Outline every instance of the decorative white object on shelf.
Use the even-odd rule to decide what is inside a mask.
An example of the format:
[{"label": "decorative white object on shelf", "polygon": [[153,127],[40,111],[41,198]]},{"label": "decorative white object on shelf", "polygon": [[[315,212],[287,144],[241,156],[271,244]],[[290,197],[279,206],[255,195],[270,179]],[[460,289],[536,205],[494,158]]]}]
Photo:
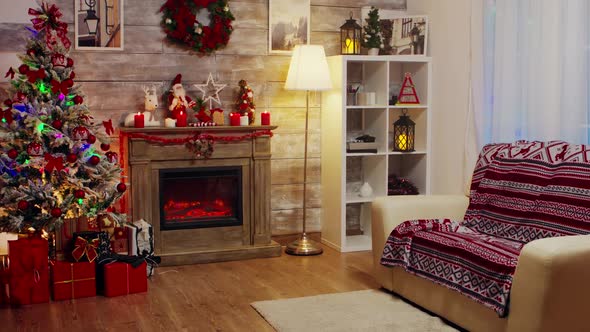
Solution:
[{"label": "decorative white object on shelf", "polygon": [[375,105],[376,103],[375,98],[376,100],[376,96],[375,92],[359,92],[357,102],[358,100],[358,105],[364,106],[368,106]]},{"label": "decorative white object on shelf", "polygon": [[219,96],[219,92],[225,88],[227,84],[216,84],[211,73],[210,72],[207,81],[205,84],[194,84],[193,86],[200,91],[201,91],[202,95],[201,99],[203,100],[203,103],[209,102],[209,109],[213,109],[213,102],[216,102],[221,107],[221,101]]},{"label": "decorative white object on shelf", "polygon": [[379,48],[372,48],[368,49],[368,55],[373,56],[379,55]]},{"label": "decorative white object on shelf", "polygon": [[144,104],[145,110],[144,115],[147,115],[144,123],[145,127],[157,127],[161,126],[161,121],[157,120],[155,114],[157,109],[159,105],[158,102],[157,89],[155,85],[148,86],[142,86],[142,90],[144,91]]},{"label": "decorative white object on shelf", "polygon": [[360,186],[359,195],[362,197],[371,197],[373,194],[373,190],[369,183],[365,181],[361,187]]},{"label": "decorative white object on shelf", "polygon": [[171,118],[166,118],[165,121],[165,127],[168,128],[172,128],[176,127],[176,120]]},{"label": "decorative white object on shelf", "polygon": [[245,115],[240,117],[240,126],[248,126],[249,124],[249,119],[247,115]]}]

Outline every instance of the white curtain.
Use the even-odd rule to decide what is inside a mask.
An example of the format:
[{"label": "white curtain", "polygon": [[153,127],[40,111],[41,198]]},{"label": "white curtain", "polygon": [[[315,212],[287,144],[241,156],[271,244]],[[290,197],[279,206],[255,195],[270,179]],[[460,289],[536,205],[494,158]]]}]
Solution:
[{"label": "white curtain", "polygon": [[563,140],[574,143],[588,144],[590,83],[590,0],[473,0],[472,4],[471,57],[472,64],[471,105],[468,119],[472,125],[467,132],[467,161],[473,159],[469,151],[478,150],[488,142],[509,142],[520,139],[539,140]]}]

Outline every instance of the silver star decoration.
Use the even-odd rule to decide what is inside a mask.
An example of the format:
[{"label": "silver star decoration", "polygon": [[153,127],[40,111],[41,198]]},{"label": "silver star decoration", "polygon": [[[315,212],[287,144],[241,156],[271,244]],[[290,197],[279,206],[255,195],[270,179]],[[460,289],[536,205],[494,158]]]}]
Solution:
[{"label": "silver star decoration", "polygon": [[202,92],[202,98],[203,102],[209,102],[209,109],[213,109],[212,105],[215,101],[221,108],[221,103],[219,95],[219,92],[224,89],[228,85],[224,84],[216,84],[211,73],[210,72],[207,81],[205,84],[194,84],[193,86],[197,89]]}]

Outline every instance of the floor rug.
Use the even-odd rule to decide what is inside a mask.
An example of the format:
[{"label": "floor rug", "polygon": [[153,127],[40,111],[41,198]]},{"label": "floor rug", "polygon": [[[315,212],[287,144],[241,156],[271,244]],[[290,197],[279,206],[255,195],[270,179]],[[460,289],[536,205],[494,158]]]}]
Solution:
[{"label": "floor rug", "polygon": [[289,331],[398,331],[411,332],[415,331],[444,332],[458,331],[439,318],[420,310],[396,296],[383,290],[372,289],[360,291],[296,298],[255,302],[250,305],[276,330],[280,332]]}]

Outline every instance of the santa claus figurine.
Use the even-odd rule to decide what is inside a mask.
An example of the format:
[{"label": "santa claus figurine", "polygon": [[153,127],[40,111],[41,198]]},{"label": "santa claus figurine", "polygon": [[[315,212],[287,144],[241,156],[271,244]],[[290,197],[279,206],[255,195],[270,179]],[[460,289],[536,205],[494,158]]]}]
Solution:
[{"label": "santa claus figurine", "polygon": [[181,82],[182,74],[177,74],[173,82],[171,92],[168,97],[168,100],[170,115],[171,118],[176,119],[178,114],[182,111],[186,113],[187,109],[191,108],[197,104],[190,98],[191,97],[186,96],[186,92]]}]

